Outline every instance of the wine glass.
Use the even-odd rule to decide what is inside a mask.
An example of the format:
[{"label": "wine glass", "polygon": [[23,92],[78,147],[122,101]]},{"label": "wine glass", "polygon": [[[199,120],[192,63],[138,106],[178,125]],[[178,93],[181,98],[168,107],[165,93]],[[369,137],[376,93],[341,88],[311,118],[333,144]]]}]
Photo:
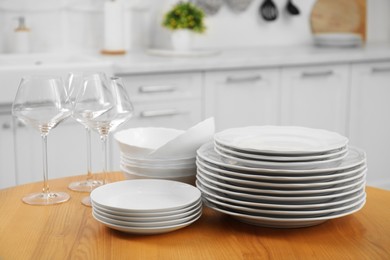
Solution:
[{"label": "wine glass", "polygon": [[[104,185],[108,182],[107,178],[108,166],[108,140],[109,134],[113,131],[120,125],[130,119],[133,114],[133,106],[128,96],[123,83],[122,79],[117,77],[110,78],[111,88],[111,94],[113,98],[113,104],[112,108],[88,121],[89,126],[99,134],[102,142],[103,159],[103,163]],[[85,197],[82,202],[86,205],[90,205],[90,197]]]},{"label": "wine glass", "polygon": [[[79,122],[91,129],[91,121],[95,118],[108,111],[114,107],[114,98],[112,93],[110,84],[105,75],[101,73],[96,73],[92,74],[83,76],[82,85],[76,96],[73,108],[73,117]],[[82,202],[85,205],[90,206],[90,203],[87,199],[83,199]],[[104,180],[102,180],[100,185],[104,184]],[[92,189],[97,186],[91,186]]]},{"label": "wine glass", "polygon": [[[69,184],[68,188],[75,191],[86,192],[90,192],[95,188],[102,185],[103,181],[94,179],[92,173],[91,150],[91,130],[86,122],[88,119],[89,113],[82,113],[80,110],[80,106],[77,106],[79,110],[75,113],[73,113],[73,117],[79,122],[84,125],[86,133],[87,149],[87,173],[86,180],[73,182]],[[76,73],[70,73],[67,78],[68,96],[74,111],[74,109],[77,97],[83,89],[85,82],[87,85],[94,84],[108,84],[106,77],[103,73],[96,73],[88,74],[81,72]],[[84,99],[83,102],[87,102]],[[83,117],[87,115],[87,118]]]},{"label": "wine glass", "polygon": [[70,196],[64,192],[54,192],[49,190],[48,179],[47,143],[47,137],[50,131],[71,114],[71,108],[67,96],[65,87],[61,78],[54,76],[45,76],[29,76],[23,77],[19,85],[12,107],[12,113],[24,123],[39,131],[42,138],[43,158],[43,187],[42,192],[34,193],[23,197],[23,202],[33,205],[48,205],[61,203],[69,200]]}]

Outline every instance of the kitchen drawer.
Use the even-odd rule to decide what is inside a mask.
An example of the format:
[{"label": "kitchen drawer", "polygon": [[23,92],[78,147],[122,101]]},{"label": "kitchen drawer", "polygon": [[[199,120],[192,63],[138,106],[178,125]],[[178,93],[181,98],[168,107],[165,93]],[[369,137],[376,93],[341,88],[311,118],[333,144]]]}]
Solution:
[{"label": "kitchen drawer", "polygon": [[202,103],[201,99],[191,99],[187,100],[170,102],[144,102],[140,103],[136,102],[134,104],[135,109],[133,117],[125,124],[124,128],[135,127],[143,127],[147,126],[160,127],[168,127],[172,128],[185,129],[202,120]]},{"label": "kitchen drawer", "polygon": [[116,76],[122,77],[126,88],[132,101],[145,101],[166,99],[201,98],[202,88],[202,73],[162,73],[160,74],[143,74],[137,75],[119,74]]}]

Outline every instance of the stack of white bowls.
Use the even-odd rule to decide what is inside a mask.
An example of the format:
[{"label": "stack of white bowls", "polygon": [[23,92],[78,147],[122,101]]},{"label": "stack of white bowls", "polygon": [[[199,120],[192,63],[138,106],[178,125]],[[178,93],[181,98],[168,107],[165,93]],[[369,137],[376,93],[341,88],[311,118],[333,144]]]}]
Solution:
[{"label": "stack of white bowls", "polygon": [[214,209],[232,216],[243,222],[263,226],[283,228],[295,228],[316,225],[330,219],[337,218],[351,214],[361,209],[364,205],[366,200],[365,185],[367,168],[365,152],[355,147],[348,146],[348,139],[337,133],[319,129],[285,126],[254,126],[240,128],[228,129],[216,134],[213,142],[203,145],[198,151],[197,166],[198,164],[197,186],[201,190],[205,204]]},{"label": "stack of white bowls", "polygon": [[114,137],[118,144],[121,152],[120,157],[120,168],[128,179],[163,179],[184,182],[190,184],[195,184],[196,174],[196,150],[203,144],[213,139],[214,130],[214,120],[210,118],[192,127],[186,131],[168,128],[151,127],[127,129],[116,133]]},{"label": "stack of white bowls", "polygon": [[127,180],[101,186],[92,191],[91,195],[92,211],[93,217],[98,221],[110,228],[129,233],[140,234],[156,234],[168,232],[182,228],[189,225],[199,219],[202,213],[201,194],[197,188],[187,184],[173,181],[161,180]]}]

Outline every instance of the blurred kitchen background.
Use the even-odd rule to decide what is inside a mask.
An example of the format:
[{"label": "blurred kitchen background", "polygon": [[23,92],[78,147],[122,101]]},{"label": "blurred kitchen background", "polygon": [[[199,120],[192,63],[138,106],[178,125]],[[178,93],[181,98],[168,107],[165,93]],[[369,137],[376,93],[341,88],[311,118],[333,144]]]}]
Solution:
[{"label": "blurred kitchen background", "polygon": [[[103,14],[104,0],[0,0],[0,51],[4,53],[12,52],[14,30],[17,26],[17,17],[22,16],[26,18],[26,24],[31,30],[31,52],[85,51],[93,51],[100,50],[103,46]],[[222,49],[238,47],[254,47],[274,45],[286,45],[309,44],[312,40],[309,20],[310,12],[316,0],[294,0],[294,4],[300,9],[302,15],[296,16],[288,15],[285,10],[286,0],[275,0],[274,2],[278,7],[280,15],[277,20],[271,23],[264,21],[260,16],[258,10],[262,0],[253,0],[247,10],[239,13],[233,12],[226,4],[222,5],[216,14],[207,16],[206,22],[208,29],[206,34],[195,38],[193,46],[197,48],[215,48]],[[176,0],[120,0],[125,4],[126,22],[126,48],[130,50],[152,47],[165,47],[169,45],[169,32],[161,27],[162,14],[174,4]],[[367,43],[390,41],[390,2],[386,0],[367,0]]]},{"label": "blurred kitchen background", "polygon": [[[135,115],[123,128],[153,126],[186,129],[211,116],[215,117],[217,130],[246,125],[299,125],[336,131],[350,138],[350,144],[363,148],[367,153],[369,170],[367,179],[368,184],[390,189],[390,180],[387,168],[390,140],[390,104],[387,100],[390,96],[390,0],[349,0],[361,8],[357,10],[345,10],[346,19],[358,20],[365,43],[346,47],[318,47],[313,44],[311,16],[316,0],[293,0],[294,5],[300,9],[300,15],[292,15],[286,11],[287,0],[273,0],[279,12],[277,19],[271,22],[264,20],[259,13],[259,7],[265,0],[249,0],[249,8],[239,12],[233,10],[227,3],[235,0],[199,0],[195,1],[213,3],[215,13],[206,16],[206,32],[193,38],[192,51],[179,55],[171,50],[171,32],[161,26],[163,15],[178,1],[174,0],[116,0],[123,4],[123,47],[127,53],[123,55],[101,55],[107,35],[104,29],[104,0],[0,0],[0,188],[28,182],[41,180],[41,145],[39,135],[11,116],[11,106],[21,77],[30,74],[59,74],[65,78],[70,71],[100,71],[123,78],[135,108]],[[49,150],[50,178],[84,174],[86,170],[86,153],[84,127],[70,118],[53,130],[49,137]],[[21,31],[28,34],[28,52],[23,54],[17,54],[20,32],[14,31],[23,21],[28,30]],[[95,134],[93,145],[93,171],[101,171],[101,152],[99,140]],[[119,170],[119,152],[115,140],[111,140],[111,169]]]}]

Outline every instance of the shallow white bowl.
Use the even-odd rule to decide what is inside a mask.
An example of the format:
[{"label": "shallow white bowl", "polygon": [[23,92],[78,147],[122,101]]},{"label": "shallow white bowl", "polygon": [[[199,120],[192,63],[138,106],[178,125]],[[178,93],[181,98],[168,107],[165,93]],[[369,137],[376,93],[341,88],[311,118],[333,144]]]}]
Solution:
[{"label": "shallow white bowl", "polygon": [[127,164],[123,162],[121,162],[120,166],[122,170],[140,175],[151,177],[179,177],[196,175],[196,164],[191,165],[186,167],[145,167],[134,165]]},{"label": "shallow white bowl", "polygon": [[197,175],[182,176],[178,177],[162,176],[155,177],[139,174],[132,172],[122,168],[122,171],[127,180],[146,179],[153,179],[168,180],[186,183],[191,185],[195,186],[196,176]]},{"label": "shallow white bowl", "polygon": [[196,160],[196,156],[179,158],[154,159],[150,159],[142,157],[134,158],[131,156],[125,153],[121,153],[121,157],[120,155],[121,160],[126,162],[130,164],[140,165],[151,166],[159,167],[160,166],[182,166],[192,164],[194,164]]},{"label": "shallow white bowl", "polygon": [[152,152],[166,143],[175,138],[185,131],[170,128],[148,127],[144,128],[133,128],[120,131],[115,134],[114,138],[117,142],[121,151],[122,152],[134,158],[142,157]]}]

